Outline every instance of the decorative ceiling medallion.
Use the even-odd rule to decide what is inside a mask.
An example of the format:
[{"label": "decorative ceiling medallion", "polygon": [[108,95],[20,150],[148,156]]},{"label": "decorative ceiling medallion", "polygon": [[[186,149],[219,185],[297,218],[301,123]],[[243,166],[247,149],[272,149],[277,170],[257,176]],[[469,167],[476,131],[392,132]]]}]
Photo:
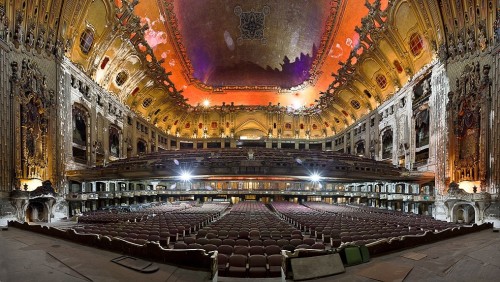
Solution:
[{"label": "decorative ceiling medallion", "polygon": [[265,21],[265,17],[270,13],[270,9],[268,6],[264,6],[261,12],[256,12],[252,9],[251,11],[247,12],[243,12],[241,6],[235,6],[234,11],[235,15],[240,17],[240,23],[239,28],[241,32],[241,36],[236,40],[239,45],[243,44],[243,40],[260,40],[262,44],[267,44],[266,37],[264,37]]}]

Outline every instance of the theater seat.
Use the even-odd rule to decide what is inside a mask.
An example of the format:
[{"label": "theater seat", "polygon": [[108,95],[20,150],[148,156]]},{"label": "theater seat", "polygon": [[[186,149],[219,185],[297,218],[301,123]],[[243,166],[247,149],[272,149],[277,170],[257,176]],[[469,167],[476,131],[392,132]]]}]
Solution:
[{"label": "theater seat", "polygon": [[262,255],[251,255],[248,259],[249,269],[248,267],[248,272],[250,277],[266,277],[267,275],[267,261],[266,256]]},{"label": "theater seat", "polygon": [[217,257],[218,261],[218,271],[219,275],[224,276],[227,274],[227,273],[229,258],[226,254],[219,253]]},{"label": "theater seat", "polygon": [[267,256],[267,260],[269,267],[269,276],[274,277],[280,277],[281,275],[281,271],[283,259],[283,256],[280,254],[275,254],[273,255],[269,255]]},{"label": "theater seat", "polygon": [[229,257],[229,265],[227,273],[228,276],[233,277],[246,277],[247,269],[247,257],[248,256],[244,255],[235,254]]}]

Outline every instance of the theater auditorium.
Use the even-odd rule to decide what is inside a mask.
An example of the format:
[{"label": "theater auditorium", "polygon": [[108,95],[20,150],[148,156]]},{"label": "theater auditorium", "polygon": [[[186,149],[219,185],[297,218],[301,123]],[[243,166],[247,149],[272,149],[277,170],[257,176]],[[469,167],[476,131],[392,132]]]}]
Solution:
[{"label": "theater auditorium", "polygon": [[494,281],[500,274],[500,92],[500,1],[494,0],[113,0],[0,0],[0,255],[0,281],[250,281],[342,280],[347,281]]}]

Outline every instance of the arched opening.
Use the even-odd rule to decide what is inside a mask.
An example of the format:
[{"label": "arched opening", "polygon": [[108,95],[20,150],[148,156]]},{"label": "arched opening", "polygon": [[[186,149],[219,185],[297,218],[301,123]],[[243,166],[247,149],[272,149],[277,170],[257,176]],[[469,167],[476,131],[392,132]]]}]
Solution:
[{"label": "arched opening", "polygon": [[48,222],[48,212],[43,203],[35,201],[31,202],[30,202],[27,208],[26,213],[26,222]]},{"label": "arched opening", "polygon": [[94,30],[89,27],[82,32],[82,33],[80,37],[80,48],[82,52],[83,53],[87,55],[90,51],[92,47],[94,40]]},{"label": "arched opening", "polygon": [[359,141],[356,145],[355,149],[356,153],[356,155],[360,156],[364,156],[365,152],[365,145],[364,141]]},{"label": "arched opening", "polygon": [[74,160],[78,162],[85,163],[87,159],[87,123],[88,125],[87,118],[87,112],[80,108],[73,108],[73,141],[72,148],[73,156]]},{"label": "arched opening", "polygon": [[451,221],[456,223],[463,224],[472,224],[476,223],[477,217],[477,212],[476,208],[472,203],[464,202],[458,202],[453,205],[451,212]]},{"label": "arched opening", "polygon": [[392,130],[387,130],[383,133],[382,138],[382,159],[388,159],[392,158],[393,138]]},{"label": "arched opening", "polygon": [[420,112],[416,115],[415,122],[416,144],[416,148],[419,148],[429,144],[429,110],[425,110]]},{"label": "arched opening", "polygon": [[137,143],[137,154],[145,154],[146,152],[147,145],[145,141],[143,140],[139,140]]},{"label": "arched opening", "polygon": [[111,126],[109,130],[109,143],[110,149],[109,147],[110,156],[115,158],[119,158],[120,156],[120,140],[119,136],[120,134],[119,129],[113,126]]}]

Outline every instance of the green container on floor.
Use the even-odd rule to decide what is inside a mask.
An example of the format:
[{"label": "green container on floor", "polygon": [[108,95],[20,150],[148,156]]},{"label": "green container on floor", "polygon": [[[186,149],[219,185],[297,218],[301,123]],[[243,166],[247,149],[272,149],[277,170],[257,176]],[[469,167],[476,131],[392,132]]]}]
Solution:
[{"label": "green container on floor", "polygon": [[363,246],[359,246],[359,248],[361,255],[363,263],[369,262],[370,260],[370,255],[368,249],[365,245],[361,245]]},{"label": "green container on floor", "polygon": [[350,266],[359,264],[363,263],[362,255],[358,246],[354,246],[352,247],[346,247],[343,251],[345,252],[345,256],[346,262],[345,260],[346,265]]}]

